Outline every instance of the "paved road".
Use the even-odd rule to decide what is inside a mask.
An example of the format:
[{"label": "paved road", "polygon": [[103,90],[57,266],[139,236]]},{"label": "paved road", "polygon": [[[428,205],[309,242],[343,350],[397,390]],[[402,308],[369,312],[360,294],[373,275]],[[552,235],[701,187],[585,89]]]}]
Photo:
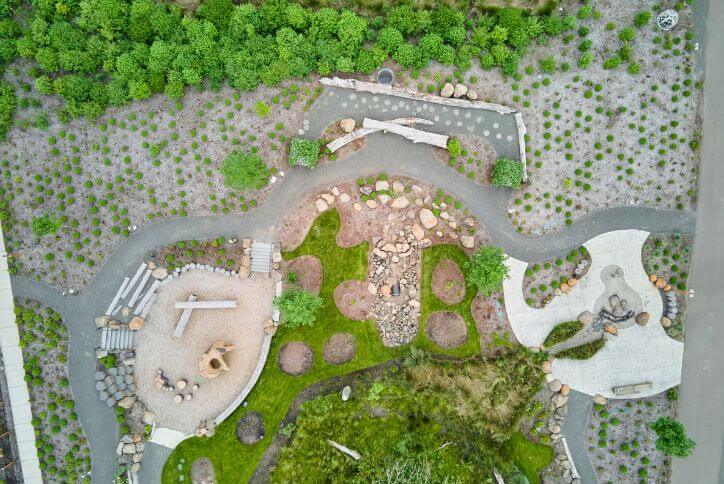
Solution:
[{"label": "paved road", "polygon": [[[428,181],[451,194],[480,219],[492,242],[519,260],[534,261],[566,253],[592,237],[612,230],[635,228],[656,232],[692,233],[695,219],[691,213],[630,206],[599,211],[554,234],[534,238],[518,233],[508,223],[506,213],[510,190],[479,186],[437,160],[429,146],[413,144],[399,136],[376,133],[370,136],[365,149],[343,160],[320,166],[313,170],[298,168],[290,170],[268,201],[250,213],[242,214],[164,219],[144,226],[132,234],[110,257],[99,271],[91,285],[79,296],[62,296],[51,287],[19,277],[12,278],[14,293],[19,297],[31,297],[56,309],[68,324],[70,335],[70,380],[83,426],[92,449],[93,481],[107,483],[113,477],[117,426],[112,413],[96,397],[93,378],[95,365],[93,349],[100,343],[93,321],[95,316],[103,314],[124,276],[131,275],[149,249],[182,240],[227,237],[250,237],[272,241],[284,215],[305,193],[343,181],[385,172],[391,175],[404,175]],[[445,125],[450,121],[449,127],[440,129],[455,133],[468,133],[470,125],[479,130],[487,130],[499,153],[517,156],[517,143],[509,141],[508,135],[515,135],[514,126],[499,115],[478,110],[453,110],[432,113]],[[349,91],[332,88],[310,111],[310,136],[318,136],[329,121],[347,116],[354,105],[343,106],[349,99]],[[409,100],[406,108],[398,104],[400,99],[379,96],[379,102],[391,110],[381,118],[387,119],[410,113],[415,107]],[[163,464],[161,452],[144,459],[144,466],[154,467]],[[398,110],[392,110],[393,103],[398,105]]]},{"label": "paved road", "polygon": [[[692,456],[685,460],[676,460],[673,467],[672,483],[724,483],[724,328],[722,324],[722,275],[724,271],[724,253],[721,248],[724,237],[724,198],[721,193],[724,180],[724,165],[720,159],[724,149],[724,98],[721,91],[724,84],[724,1],[714,0],[708,4],[708,15],[701,15],[708,23],[707,27],[703,141],[700,176],[698,217],[689,286],[695,290],[695,297],[689,301],[687,311],[687,327],[680,397],[679,415],[697,446]],[[703,1],[699,8],[705,9],[707,3]]]}]

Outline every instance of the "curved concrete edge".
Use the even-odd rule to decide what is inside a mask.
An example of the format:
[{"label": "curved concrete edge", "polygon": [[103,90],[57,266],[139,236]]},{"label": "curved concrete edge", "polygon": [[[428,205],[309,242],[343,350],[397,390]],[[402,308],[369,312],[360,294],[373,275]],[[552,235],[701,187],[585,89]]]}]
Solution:
[{"label": "curved concrete edge", "polygon": [[221,423],[237,409],[243,402],[254,387],[260,376],[266,363],[270,349],[272,337],[272,334],[265,334],[261,350],[259,359],[250,379],[237,397],[220,415],[216,417],[215,421],[217,425]]},{"label": "curved concrete edge", "polygon": [[447,105],[457,107],[489,110],[502,114],[512,114],[517,112],[516,110],[503,105],[492,103],[454,98],[447,98],[403,88],[383,84],[361,81],[354,79],[342,79],[338,77],[331,78],[323,77],[318,81],[323,85],[352,89],[373,94],[390,95],[420,101]]},{"label": "curved concrete edge", "polygon": [[[215,424],[220,424],[240,406],[254,387],[260,376],[266,363],[270,349],[272,337],[272,334],[265,334],[259,358],[250,379],[234,401],[215,418]],[[194,436],[194,434],[187,434],[173,429],[162,427],[155,427],[149,440],[151,442],[172,449],[179,445],[184,440]]]},{"label": "curved concrete edge", "polygon": [[577,391],[591,395],[600,394],[608,398],[624,398],[613,393],[612,387],[648,382],[652,384],[649,390],[632,396],[643,397],[657,394],[680,383],[683,352],[683,344],[669,337],[659,322],[664,307],[659,291],[649,281],[641,260],[641,249],[650,232],[639,230],[620,230],[599,235],[583,244],[591,256],[591,267],[567,295],[554,298],[549,305],[541,309],[529,308],[522,294],[523,280],[528,264],[509,257],[506,262],[509,268],[510,278],[504,281],[505,304],[511,326],[519,341],[528,346],[540,346],[550,331],[559,323],[576,319],[581,312],[592,310],[596,300],[606,290],[601,278],[602,269],[613,264],[623,267],[626,283],[641,296],[644,310],[650,314],[650,322],[645,326],[634,325],[619,331],[619,336],[609,338],[604,347],[588,360],[553,359],[551,374]]},{"label": "curved concrete edge", "polygon": [[24,378],[24,360],[20,343],[19,329],[16,322],[14,309],[13,292],[11,286],[7,255],[5,248],[2,229],[0,224],[0,347],[3,357],[4,370],[10,402],[14,434],[24,483],[43,483],[42,474],[36,446],[35,430],[32,424],[32,413],[29,390]]}]

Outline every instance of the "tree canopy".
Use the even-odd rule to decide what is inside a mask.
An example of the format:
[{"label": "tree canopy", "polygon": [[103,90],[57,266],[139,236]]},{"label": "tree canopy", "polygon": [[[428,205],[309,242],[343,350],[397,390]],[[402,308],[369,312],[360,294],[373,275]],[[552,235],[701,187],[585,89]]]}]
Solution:
[{"label": "tree canopy", "polygon": [[309,292],[299,289],[288,289],[275,299],[274,304],[282,311],[284,325],[293,328],[301,326],[312,326],[316,320],[316,312],[322,306],[323,302],[322,298]]},{"label": "tree canopy", "polygon": [[657,434],[656,448],[667,455],[683,458],[688,457],[692,453],[696,443],[691,439],[687,437],[683,424],[670,417],[661,417],[650,426]]},{"label": "tree canopy", "polygon": [[224,183],[230,188],[243,190],[248,189],[259,189],[266,185],[269,175],[269,170],[266,164],[257,155],[239,150],[235,150],[229,154],[222,164],[221,171],[224,178]]},{"label": "tree canopy", "polygon": [[486,296],[488,296],[493,292],[501,289],[503,279],[508,275],[508,267],[504,264],[505,256],[501,248],[490,246],[486,246],[479,249],[471,258],[467,263],[467,274],[466,278],[468,283],[478,288],[478,290]]}]

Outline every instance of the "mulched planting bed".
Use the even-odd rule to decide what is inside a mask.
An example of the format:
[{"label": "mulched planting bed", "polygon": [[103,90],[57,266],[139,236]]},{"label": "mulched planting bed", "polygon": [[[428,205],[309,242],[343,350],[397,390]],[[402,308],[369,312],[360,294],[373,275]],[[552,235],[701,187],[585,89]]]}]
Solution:
[{"label": "mulched planting bed", "polygon": [[505,308],[503,295],[502,291],[493,293],[487,297],[481,293],[477,293],[471,303],[471,313],[480,337],[481,348],[486,352],[491,351],[496,352],[505,348],[512,347],[517,341],[515,335],[509,322]]},{"label": "mulched planting bed", "polygon": [[294,341],[286,344],[280,349],[277,360],[279,367],[283,372],[294,376],[301,375],[307,372],[311,369],[313,361],[313,351],[307,344],[298,341]]},{"label": "mulched planting bed", "polygon": [[192,484],[211,484],[215,482],[215,476],[212,462],[206,456],[195,460],[192,465],[191,470],[191,480]]},{"label": "mulched planting bed", "polygon": [[428,317],[425,330],[426,334],[431,341],[442,348],[452,348],[462,345],[468,338],[467,326],[462,316],[457,313],[450,311],[439,311],[433,313]]},{"label": "mulched planting bed", "polygon": [[248,445],[252,445],[260,441],[265,436],[265,430],[263,417],[258,412],[250,411],[245,414],[239,421],[237,425],[236,432],[237,439],[243,444]]},{"label": "mulched planting bed", "polygon": [[288,262],[285,272],[286,276],[285,284],[288,286],[295,285],[306,291],[316,294],[319,294],[323,278],[323,269],[321,261],[316,256],[305,255],[294,259]]},{"label": "mulched planting bed", "polygon": [[240,270],[242,258],[244,250],[241,241],[230,243],[224,236],[211,240],[197,240],[183,241],[150,251],[149,255],[170,271],[191,263],[196,263],[224,268],[228,270]]},{"label": "mulched planting bed", "polygon": [[447,304],[457,304],[463,301],[466,290],[466,283],[462,273],[458,265],[450,259],[444,259],[435,266],[432,277],[432,291],[435,296],[443,302]]},{"label": "mulched planting bed", "polygon": [[355,320],[366,320],[370,318],[370,313],[374,303],[375,297],[367,291],[367,282],[356,280],[347,280],[338,285],[334,291],[334,300],[337,307],[344,317]]},{"label": "mulched planting bed", "polygon": [[[542,307],[553,298],[555,289],[570,278],[581,278],[588,270],[591,260],[586,249],[582,246],[577,249],[573,250],[564,257],[554,258],[531,264],[527,267],[523,283],[523,294],[529,306],[534,307]],[[575,268],[584,260],[589,261],[579,274],[575,274]]]},{"label": "mulched planting bed", "polygon": [[344,363],[353,359],[356,352],[356,338],[350,333],[336,333],[330,337],[323,347],[323,357],[326,362],[335,365]]}]

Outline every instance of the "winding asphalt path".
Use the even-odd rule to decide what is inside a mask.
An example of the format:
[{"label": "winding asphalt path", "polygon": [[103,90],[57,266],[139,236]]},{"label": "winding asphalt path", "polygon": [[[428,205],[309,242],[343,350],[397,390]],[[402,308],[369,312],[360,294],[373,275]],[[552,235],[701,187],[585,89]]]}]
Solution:
[{"label": "winding asphalt path", "polygon": [[[99,343],[99,333],[95,330],[94,317],[103,314],[124,276],[131,274],[149,249],[183,240],[212,238],[223,236],[227,238],[251,237],[272,242],[284,216],[306,193],[352,179],[380,174],[408,176],[430,182],[451,195],[477,216],[492,242],[517,259],[532,262],[566,253],[594,236],[613,230],[636,228],[654,232],[693,233],[694,218],[692,213],[631,206],[602,210],[586,217],[560,232],[535,238],[518,233],[509,225],[506,214],[510,190],[479,186],[451,169],[435,158],[431,146],[413,144],[399,136],[376,133],[369,136],[365,149],[342,160],[319,166],[313,170],[294,168],[281,180],[269,200],[247,214],[204,216],[166,219],[143,226],[122,243],[99,270],[94,280],[81,295],[64,296],[49,286],[21,277],[12,278],[13,291],[17,297],[35,299],[59,312],[70,328],[69,354],[70,380],[81,421],[92,450],[92,482],[110,483],[115,471],[115,451],[118,429],[113,413],[98,399],[94,388],[95,350]],[[512,116],[465,108],[417,112],[418,102],[406,100],[401,106],[399,98],[383,96],[365,106],[354,107],[356,99],[349,99],[350,91],[329,87],[309,113],[309,137],[317,137],[331,121],[348,116],[353,112],[362,116],[368,114],[380,119],[389,119],[410,113],[429,119],[440,116],[432,130],[456,134],[469,134],[473,122],[478,134],[487,130],[499,156],[518,156],[517,143],[508,141],[508,135],[517,136]],[[166,454],[160,451],[150,453],[143,461],[149,475],[158,476]],[[380,107],[370,107],[375,101]]]},{"label": "winding asphalt path", "polygon": [[586,432],[590,422],[592,410],[592,396],[582,393],[571,389],[567,403],[567,412],[566,417],[562,426],[562,432],[565,437],[575,466],[580,476],[580,480],[582,484],[596,484],[597,480],[595,472],[590,462],[587,451]]}]

